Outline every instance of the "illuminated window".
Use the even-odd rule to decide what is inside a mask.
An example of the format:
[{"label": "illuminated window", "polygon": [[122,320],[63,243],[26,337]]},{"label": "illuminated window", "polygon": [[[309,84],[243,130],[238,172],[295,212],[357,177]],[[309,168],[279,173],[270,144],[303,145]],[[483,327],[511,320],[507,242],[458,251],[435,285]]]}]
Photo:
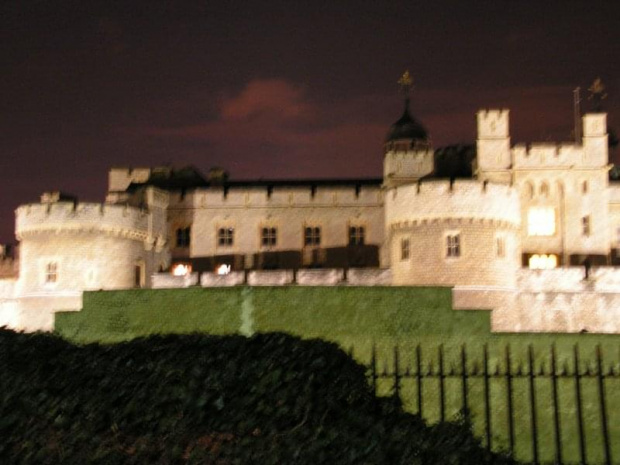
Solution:
[{"label": "illuminated window", "polygon": [[535,254],[529,257],[528,265],[530,269],[553,269],[557,267],[558,261],[557,255],[551,254]]},{"label": "illuminated window", "polygon": [[453,258],[460,257],[460,234],[452,234],[446,236],[446,257]]},{"label": "illuminated window", "polygon": [[549,187],[547,183],[545,182],[543,182],[540,187],[540,195],[545,197],[549,195]]},{"label": "illuminated window", "polygon": [[181,248],[185,248],[190,246],[190,241],[191,231],[189,226],[185,228],[178,228],[176,231],[176,247]]},{"label": "illuminated window", "polygon": [[321,227],[304,227],[304,246],[319,246],[321,242]]},{"label": "illuminated window", "polygon": [[177,263],[172,266],[171,271],[174,276],[185,276],[191,273],[192,268],[190,264],[184,263]]},{"label": "illuminated window", "polygon": [[222,264],[216,267],[216,273],[219,275],[225,275],[230,274],[231,270],[231,265],[229,264]]},{"label": "illuminated window", "polygon": [[349,229],[349,245],[364,245],[365,239],[365,228],[361,226],[351,226]]},{"label": "illuminated window", "polygon": [[582,217],[582,234],[585,236],[589,236],[591,231],[590,222],[590,216],[589,215]]},{"label": "illuminated window", "polygon": [[218,228],[218,246],[232,246],[234,241],[234,228],[230,227],[225,228]]},{"label": "illuminated window", "polygon": [[46,265],[45,274],[45,282],[48,283],[56,283],[58,279],[58,264],[55,262],[51,262]]},{"label": "illuminated window", "polygon": [[410,240],[408,239],[401,239],[401,260],[405,260],[409,259],[410,255]]},{"label": "illuminated window", "polygon": [[528,214],[528,236],[550,236],[555,234],[555,212],[553,208],[545,207],[534,207],[529,209]]},{"label": "illuminated window", "polygon": [[504,258],[506,253],[506,244],[505,237],[504,237],[498,236],[500,237],[496,237],[496,253],[497,257],[502,258]]},{"label": "illuminated window", "polygon": [[275,246],[277,242],[277,228],[273,227],[265,227],[261,229],[261,245],[264,247]]}]

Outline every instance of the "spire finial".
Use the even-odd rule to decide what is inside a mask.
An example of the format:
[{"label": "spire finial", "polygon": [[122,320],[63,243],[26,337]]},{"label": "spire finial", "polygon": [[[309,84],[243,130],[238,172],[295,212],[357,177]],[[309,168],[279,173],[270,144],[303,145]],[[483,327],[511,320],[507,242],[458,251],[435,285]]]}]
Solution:
[{"label": "spire finial", "polygon": [[400,88],[400,92],[408,98],[413,87],[413,80],[408,70],[406,70],[397,82]]}]

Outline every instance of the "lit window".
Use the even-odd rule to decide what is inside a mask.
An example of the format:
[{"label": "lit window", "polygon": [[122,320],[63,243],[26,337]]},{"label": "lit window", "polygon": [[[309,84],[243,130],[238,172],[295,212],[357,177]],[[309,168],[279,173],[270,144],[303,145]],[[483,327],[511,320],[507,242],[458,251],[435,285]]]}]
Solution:
[{"label": "lit window", "polygon": [[446,236],[446,257],[455,258],[460,256],[460,234],[452,234]]},{"label": "lit window", "polygon": [[321,241],[321,227],[305,227],[304,232],[304,246],[316,246],[320,245]]},{"label": "lit window", "polygon": [[190,246],[190,241],[191,231],[189,227],[184,228],[178,228],[176,231],[176,247],[185,248]]},{"label": "lit window", "polygon": [[582,217],[582,234],[585,236],[589,236],[591,231],[590,222],[590,216],[589,215]]},{"label": "lit window", "polygon": [[178,263],[172,266],[172,274],[175,276],[185,276],[191,273],[192,268],[190,264],[184,263]]},{"label": "lit window", "polygon": [[216,273],[219,275],[226,275],[230,273],[231,271],[231,265],[229,264],[220,264],[216,269]]},{"label": "lit window", "polygon": [[265,247],[275,246],[277,242],[277,229],[274,227],[265,227],[261,229],[261,245]]},{"label": "lit window", "polygon": [[540,187],[540,195],[545,197],[549,195],[549,187],[547,183],[545,182],[543,182]]},{"label": "lit window", "polygon": [[530,269],[553,269],[557,267],[558,261],[557,255],[551,254],[535,254],[529,257],[528,265]]},{"label": "lit window", "polygon": [[218,246],[232,246],[234,241],[234,228],[229,227],[225,228],[218,228]]},{"label": "lit window", "polygon": [[555,212],[553,208],[543,207],[534,207],[529,209],[528,214],[528,236],[552,236],[555,232]]},{"label": "lit window", "polygon": [[410,255],[410,240],[408,239],[401,239],[401,260],[405,260],[409,259]]},{"label": "lit window", "polygon": [[365,228],[361,226],[353,226],[349,228],[349,245],[364,245],[365,237]]},{"label": "lit window", "polygon": [[58,279],[58,264],[55,262],[51,262],[46,265],[45,276],[45,282],[48,283],[56,283]]},{"label": "lit window", "polygon": [[496,253],[497,257],[501,258],[505,258],[506,250],[505,237],[496,237]]}]

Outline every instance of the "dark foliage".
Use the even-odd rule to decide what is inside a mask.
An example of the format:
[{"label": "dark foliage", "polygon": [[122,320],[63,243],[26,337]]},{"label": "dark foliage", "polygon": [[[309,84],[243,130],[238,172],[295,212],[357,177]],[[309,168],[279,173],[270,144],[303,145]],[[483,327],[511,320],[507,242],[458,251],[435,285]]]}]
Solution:
[{"label": "dark foliage", "polygon": [[304,341],[282,334],[266,334],[253,337],[176,336],[156,337],[110,346],[74,346],[50,335],[24,335],[0,329],[0,463],[7,464],[257,464],[460,464],[513,463],[507,458],[486,452],[471,434],[466,422],[427,427],[418,417],[403,412],[397,399],[378,399],[370,392],[363,368],[333,344],[320,341]]}]

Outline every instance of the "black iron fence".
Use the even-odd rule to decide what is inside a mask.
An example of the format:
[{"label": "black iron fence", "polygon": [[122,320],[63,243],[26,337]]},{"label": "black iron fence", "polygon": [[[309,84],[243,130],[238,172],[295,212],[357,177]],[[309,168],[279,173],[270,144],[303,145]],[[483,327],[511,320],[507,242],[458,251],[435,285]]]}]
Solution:
[{"label": "black iron fence", "polygon": [[[409,363],[403,364],[398,346],[394,347],[390,362],[380,368],[376,349],[373,345],[368,377],[376,393],[380,383],[391,382],[391,393],[402,399],[404,384],[410,383],[408,410],[428,418],[427,408],[438,409],[438,420],[447,420],[446,401],[447,395],[460,397],[460,411],[467,417],[476,412],[479,432],[484,436],[483,442],[488,449],[502,449],[519,460],[535,463],[567,464],[571,463],[590,464],[599,463],[612,464],[612,446],[615,442],[620,448],[620,433],[611,438],[610,424],[620,421],[613,410],[620,409],[620,370],[610,364],[605,368],[601,346],[596,347],[594,358],[582,363],[578,345],[573,347],[572,360],[559,363],[555,346],[550,346],[547,364],[535,363],[534,347],[529,346],[524,359],[515,360],[508,345],[491,367],[488,347],[485,343],[481,351],[481,357],[472,362],[465,346],[460,347],[460,353],[447,364],[443,346],[437,347],[437,352],[423,361],[422,348],[419,344],[412,354],[408,354]],[[516,454],[515,445],[517,438],[523,446],[523,436],[527,438],[529,453],[525,453],[522,446]],[[498,423],[502,423],[503,445],[496,444]],[[521,408],[515,413],[515,383],[519,384],[518,394]],[[432,383],[432,400],[424,398],[428,383]],[[577,441],[570,445],[571,453],[566,454],[567,445],[562,443]],[[608,400],[610,394],[615,404],[610,408]],[[474,383],[482,384],[481,388],[471,390]],[[498,414],[506,415],[501,422],[496,419]],[[570,404],[570,414],[566,413],[566,403]],[[545,450],[541,454],[541,439]],[[493,407],[503,412],[492,412]],[[570,393],[570,401],[565,400]]]}]

